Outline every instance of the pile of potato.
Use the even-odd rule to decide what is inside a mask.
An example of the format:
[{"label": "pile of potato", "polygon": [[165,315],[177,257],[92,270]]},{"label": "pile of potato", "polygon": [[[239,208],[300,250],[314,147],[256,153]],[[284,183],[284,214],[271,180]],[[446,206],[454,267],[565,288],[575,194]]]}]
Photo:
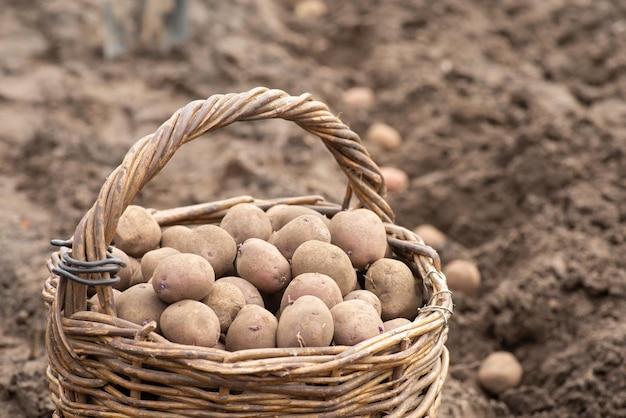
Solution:
[{"label": "pile of potato", "polygon": [[[172,342],[232,350],[284,347],[319,347],[333,345],[353,345],[394,328],[408,324],[415,318],[424,301],[422,284],[406,264],[394,258],[387,244],[385,227],[376,214],[366,209],[341,211],[329,219],[312,209],[302,206],[276,205],[265,211],[250,203],[241,203],[229,209],[219,224],[192,226],[177,225],[161,228],[146,208],[130,205],[120,218],[113,242],[113,254],[127,263],[119,274],[121,280],[114,291],[115,305],[119,317],[141,325],[156,320],[157,331]],[[95,294],[89,301],[90,310],[98,310],[100,306]]]}]

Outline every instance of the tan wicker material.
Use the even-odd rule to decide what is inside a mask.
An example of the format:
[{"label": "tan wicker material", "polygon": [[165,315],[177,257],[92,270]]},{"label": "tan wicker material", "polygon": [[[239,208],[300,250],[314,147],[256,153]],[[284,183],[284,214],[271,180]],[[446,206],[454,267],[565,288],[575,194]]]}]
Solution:
[{"label": "tan wicker material", "polygon": [[[308,95],[293,97],[282,91],[257,88],[240,94],[214,95],[205,100],[194,101],[179,110],[154,133],[139,140],[106,180],[95,203],[78,224],[70,242],[52,254],[48,264],[51,272],[41,293],[49,309],[46,337],[49,366],[47,372],[57,417],[269,417],[274,416],[341,417],[356,416],[435,417],[440,405],[442,387],[448,372],[449,357],[445,345],[452,308],[451,296],[440,268],[438,255],[413,232],[394,224],[393,212],[385,200],[385,185],[379,169],[360,142],[360,138],[328,110],[327,106]],[[142,187],[160,171],[180,146],[209,132],[237,121],[280,118],[292,121],[322,140],[346,175],[349,184],[342,205],[327,202],[317,195],[273,200],[261,200],[246,196],[187,207],[153,211],[160,225],[219,222],[230,207],[241,202],[250,202],[266,209],[278,203],[308,206],[330,216],[345,208],[360,206],[372,209],[386,224],[389,243],[395,254],[413,269],[416,279],[422,281],[429,300],[412,323],[351,347],[337,346],[318,348],[281,348],[233,352],[171,343],[153,331],[156,324],[136,325],[115,317],[111,286],[106,284],[115,270],[76,270],[75,275],[99,284],[95,286],[102,303],[102,313],[86,311],[87,285],[58,274],[60,264],[70,254],[75,264],[105,261],[120,216]]]}]

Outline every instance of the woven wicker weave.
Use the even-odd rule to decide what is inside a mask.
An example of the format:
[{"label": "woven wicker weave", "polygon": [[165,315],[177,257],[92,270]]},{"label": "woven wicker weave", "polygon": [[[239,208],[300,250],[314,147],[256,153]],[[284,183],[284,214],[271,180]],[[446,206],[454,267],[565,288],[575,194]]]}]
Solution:
[{"label": "woven wicker weave", "polygon": [[[304,416],[327,417],[370,416],[411,417],[436,416],[441,400],[441,392],[448,370],[448,353],[445,345],[452,308],[451,296],[440,268],[438,255],[414,233],[393,223],[393,212],[385,200],[385,186],[380,171],[360,142],[359,137],[328,111],[327,106],[306,95],[294,97],[282,91],[257,88],[240,94],[214,95],[205,100],[195,101],[180,109],[154,133],[139,140],[105,182],[95,203],[78,224],[72,238],[51,255],[48,265],[51,273],[47,279],[42,293],[49,310],[46,337],[46,346],[49,359],[48,376],[57,417],[227,417]],[[238,121],[283,118],[320,137],[348,178],[346,195],[342,205],[326,202],[321,197],[307,196],[275,200],[260,200],[245,196],[217,202],[158,211],[153,214],[161,225],[208,222],[218,222],[233,204],[251,202],[266,210],[277,203],[308,206],[328,215],[349,207],[363,206],[373,211],[385,222],[389,243],[395,255],[411,267],[417,280],[422,280],[429,299],[412,323],[350,347],[256,349],[234,352],[171,343],[154,332],[155,323],[139,326],[116,317],[110,283],[117,266],[107,253],[120,216],[144,185],[160,171],[180,146],[208,132]],[[103,305],[101,313],[86,311],[87,287],[85,283],[94,284]]]}]

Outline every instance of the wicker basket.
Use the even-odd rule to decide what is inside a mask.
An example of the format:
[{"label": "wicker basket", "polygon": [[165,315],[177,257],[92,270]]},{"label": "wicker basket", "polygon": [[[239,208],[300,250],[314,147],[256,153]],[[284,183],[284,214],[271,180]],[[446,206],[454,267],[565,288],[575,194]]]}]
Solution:
[{"label": "wicker basket", "polygon": [[[279,90],[256,88],[240,94],[214,95],[205,100],[194,101],[179,110],[155,132],[134,144],[121,163],[106,180],[95,203],[78,224],[69,241],[52,241],[61,248],[51,255],[48,264],[50,272],[42,293],[49,310],[46,334],[46,345],[49,362],[47,373],[57,417],[242,417],[287,416],[343,417],[354,416],[435,417],[440,406],[442,387],[448,372],[449,357],[445,345],[452,308],[451,296],[440,268],[438,255],[414,233],[393,223],[393,213],[384,198],[386,189],[380,171],[360,142],[359,137],[329,111],[327,107],[306,94],[295,98]],[[139,326],[116,317],[111,286],[119,267],[108,251],[120,216],[142,187],[160,171],[180,146],[208,132],[238,121],[280,118],[294,122],[323,141],[347,176],[348,184],[343,204],[332,204],[315,195],[275,200],[259,200],[245,196],[222,201],[154,212],[161,225],[209,222],[218,222],[233,204],[250,201],[265,209],[279,203],[308,206],[330,216],[344,208],[361,206],[372,210],[385,222],[389,244],[395,256],[411,267],[417,280],[422,280],[429,301],[420,309],[413,323],[350,347],[288,348],[245,350],[235,352],[170,343],[154,331],[155,323]],[[103,314],[86,310],[88,284],[94,286],[101,300]]]}]

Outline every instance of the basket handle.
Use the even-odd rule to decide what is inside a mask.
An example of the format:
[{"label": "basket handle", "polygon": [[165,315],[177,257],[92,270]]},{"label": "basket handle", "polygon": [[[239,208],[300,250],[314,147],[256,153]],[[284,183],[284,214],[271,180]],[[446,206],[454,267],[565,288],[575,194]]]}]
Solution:
[{"label": "basket handle", "polygon": [[[127,153],[122,162],[106,179],[93,206],[87,211],[75,229],[72,245],[72,258],[81,261],[96,261],[106,259],[106,251],[112,241],[120,216],[142,188],[159,173],[178,148],[210,131],[224,127],[238,121],[251,121],[276,118],[292,121],[305,130],[319,137],[334,157],[349,180],[343,205],[346,209],[353,194],[357,197],[361,205],[373,211],[385,222],[393,222],[394,214],[385,199],[386,188],[381,172],[361,143],[360,137],[330,112],[325,104],[313,99],[310,94],[291,96],[280,90],[258,87],[246,92],[214,95],[205,100],[193,101],[178,110],[152,134],[145,136],[134,144]],[[67,317],[76,311],[84,309],[86,286],[73,281],[65,294],[65,313]],[[87,274],[89,279],[96,280],[108,277],[108,273]],[[104,291],[103,297],[109,300],[110,292]]]}]

